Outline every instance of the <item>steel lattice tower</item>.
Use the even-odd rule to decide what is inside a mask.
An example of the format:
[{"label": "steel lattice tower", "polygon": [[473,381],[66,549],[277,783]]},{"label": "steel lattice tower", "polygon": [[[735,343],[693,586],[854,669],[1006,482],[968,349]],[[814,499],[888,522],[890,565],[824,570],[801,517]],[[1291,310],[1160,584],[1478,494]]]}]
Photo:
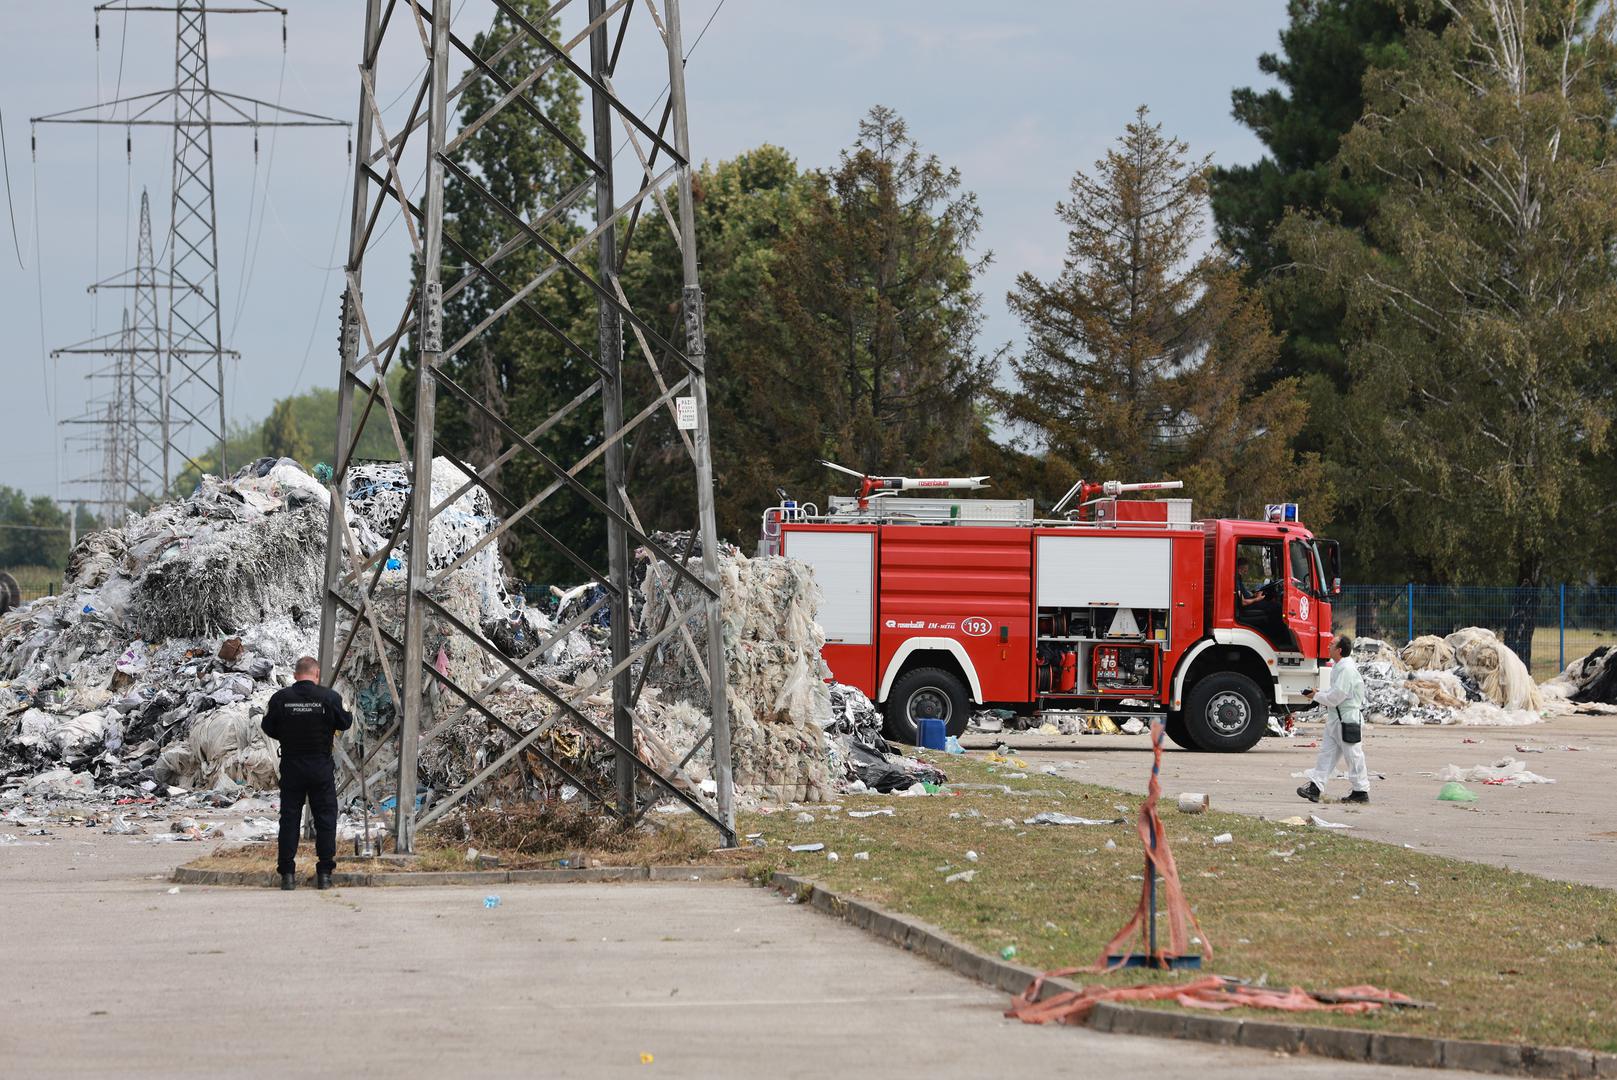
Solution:
[{"label": "steel lattice tower", "polygon": [[[389,773],[398,779],[394,833],[400,851],[411,851],[417,831],[506,767],[545,771],[628,822],[640,819],[655,799],[637,796],[637,784],[681,800],[734,844],[731,762],[706,390],[703,302],[698,275],[679,0],[603,0],[589,0],[570,36],[532,24],[509,0],[487,0],[478,6],[503,17],[514,35],[485,57],[451,31],[451,0],[367,0],[360,64],[359,126],[340,352],[339,422],[321,638],[322,671],[328,685],[349,671],[356,636],[375,646],[396,717],[380,743],[346,764],[348,790]],[[473,551],[514,532],[559,552],[602,588],[603,598],[520,656],[508,655],[446,606],[447,579],[473,552],[446,568],[428,566],[428,527],[450,502],[475,487],[485,491],[504,520]],[[519,431],[455,380],[446,364],[519,307],[540,284],[558,273],[574,280],[596,305],[596,340],[580,343],[534,309],[548,343],[593,367],[596,381],[530,432]],[[558,67],[588,96],[589,150],[558,137],[590,176],[531,218],[492,194],[467,150],[472,133],[502,112],[519,113],[556,135],[558,127],[526,90]],[[684,647],[709,689],[712,727],[696,746],[711,742],[717,800],[701,798],[680,765],[660,775],[634,753],[645,660],[656,650]],[[388,427],[412,478],[410,498],[380,550],[361,549],[344,518],[348,473],[366,423]],[[690,531],[690,544],[678,555],[657,541],[636,507],[625,469],[625,442],[650,435],[655,426],[688,457],[693,495],[685,519],[661,524]],[[458,789],[415,811],[419,751],[467,715],[505,737],[507,749]],[[642,210],[666,220],[679,250],[675,295],[630,296],[620,276]],[[612,667],[583,688],[557,682],[538,671],[542,654],[603,607],[610,612]],[[416,268],[415,283],[387,302],[362,292],[367,253],[388,205],[399,208]],[[612,82],[632,30],[656,58],[643,74],[668,79],[668,101],[655,128],[623,103]],[[437,436],[435,408],[440,393],[500,432],[505,449],[485,460],[463,461]],[[615,761],[615,790],[597,791],[544,748],[541,736],[562,719]],[[474,250],[445,219],[445,180],[448,176],[502,222],[502,239],[492,251]],[[546,500],[559,490],[605,528],[608,553],[604,569],[560,540],[545,518],[562,512]],[[427,622],[482,655],[499,675],[480,685],[461,685],[430,662],[423,641]],[[504,302],[458,340],[445,340],[444,303],[471,285],[485,285]],[[514,679],[544,701],[548,717],[523,730],[494,711],[491,695]],[[630,544],[650,553],[662,600],[633,620]],[[426,60],[424,74],[381,88],[379,62],[391,28],[398,45]],[[599,416],[591,435],[560,461],[537,444],[560,420]],[[552,478],[539,495],[521,502],[500,487],[500,468],[518,460]],[[637,191],[618,205],[613,182],[614,132],[635,147]],[[413,411],[399,409],[386,380],[408,338],[414,356]],[[450,105],[482,79],[496,100],[479,118],[452,132]],[[491,65],[523,41],[547,58],[521,79],[507,80]],[[447,458],[469,478],[451,497],[435,502],[429,479],[435,455]],[[579,213],[593,195],[593,225],[563,251],[546,225]],[[598,726],[582,709],[583,699],[609,685],[613,701],[611,726]],[[384,124],[385,104],[396,88],[401,101],[414,91],[409,117],[390,135]],[[511,281],[501,262],[519,250],[536,256],[538,267]],[[642,312],[678,313],[681,332],[665,338]],[[649,379],[626,383],[625,327],[638,347],[628,364],[649,367]],[[402,619],[395,603],[400,582],[383,580],[388,562],[404,563]],[[593,489],[578,478],[599,462],[605,482]],[[428,692],[454,706],[448,718],[435,718]],[[425,168],[420,188],[407,189],[402,178],[417,175],[407,152]],[[711,631],[699,652],[690,627],[703,618]],[[672,588],[681,581],[696,605],[681,611]],[[451,81],[451,56],[470,63],[466,75]],[[572,56],[587,41],[587,61]]]},{"label": "steel lattice tower", "polygon": [[148,194],[143,189],[141,197],[135,267],[91,286],[89,291],[126,290],[132,293],[131,303],[125,304],[122,331],[53,351],[52,357],[77,354],[109,357],[113,363],[89,377],[115,380],[116,390],[93,401],[86,414],[63,423],[98,425],[105,430],[98,440],[104,451],[101,476],[81,478],[74,483],[100,485],[100,505],[115,513],[132,505],[142,507],[163,500],[167,486],[163,472],[165,380],[162,313],[158,303],[159,273],[156,269]]},{"label": "steel lattice tower", "polygon": [[[175,87],[34,118],[33,123],[99,124],[125,127],[159,126],[173,128],[169,262],[163,286],[168,300],[164,333],[160,404],[162,489],[165,493],[179,471],[178,462],[201,469],[193,454],[219,446],[219,473],[227,473],[224,361],[240,355],[224,347],[220,311],[220,282],[212,131],[219,127],[278,127],[345,126],[347,122],[212,88],[209,69],[207,19],[208,14],[279,14],[282,18],[282,45],[286,46],[286,9],[261,0],[239,0],[224,4],[200,0],[114,0],[95,6],[98,23],[102,12],[174,12],[176,20]],[[162,116],[163,106],[172,104],[171,116]]]}]

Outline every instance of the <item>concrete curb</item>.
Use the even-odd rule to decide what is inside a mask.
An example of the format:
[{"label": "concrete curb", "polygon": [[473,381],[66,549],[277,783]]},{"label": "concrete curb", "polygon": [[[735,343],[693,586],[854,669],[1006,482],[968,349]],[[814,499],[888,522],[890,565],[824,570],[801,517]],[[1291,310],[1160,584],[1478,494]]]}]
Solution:
[{"label": "concrete curb", "polygon": [[[1093,1009],[1087,1022],[1096,1031],[1185,1039],[1358,1062],[1459,1069],[1498,1074],[1560,1078],[1617,1078],[1617,1055],[1585,1050],[1449,1039],[1206,1014],[1125,1006],[1102,1002]],[[770,880],[771,887],[791,893],[812,908],[844,920],[865,931],[1013,996],[1022,993],[1041,972],[982,953],[928,924],[834,892],[808,879],[777,871]],[[1039,1000],[1079,988],[1067,980],[1046,979]]]},{"label": "concrete curb", "polygon": [[[395,887],[461,885],[595,883],[635,881],[703,881],[736,880],[745,878],[746,868],[738,866],[643,866],[487,871],[454,871],[442,872],[408,871],[367,873],[337,871],[332,874],[333,887]],[[180,866],[172,873],[171,880],[178,884],[271,888],[278,885],[277,875],[268,871],[230,871]],[[300,876],[300,887],[312,886],[312,875],[304,874]]]}]

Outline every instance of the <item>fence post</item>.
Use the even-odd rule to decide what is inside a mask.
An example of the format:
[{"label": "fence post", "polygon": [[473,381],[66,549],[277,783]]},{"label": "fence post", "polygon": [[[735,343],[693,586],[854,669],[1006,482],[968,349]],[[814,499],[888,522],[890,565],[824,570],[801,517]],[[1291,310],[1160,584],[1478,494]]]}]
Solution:
[{"label": "fence post", "polygon": [[1414,623],[1414,582],[1407,582],[1406,590],[1407,631],[1406,645],[1414,640],[1415,636]]},{"label": "fence post", "polygon": [[1565,656],[1566,604],[1566,584],[1562,582],[1559,588],[1559,659],[1558,670],[1564,671],[1566,666]]}]

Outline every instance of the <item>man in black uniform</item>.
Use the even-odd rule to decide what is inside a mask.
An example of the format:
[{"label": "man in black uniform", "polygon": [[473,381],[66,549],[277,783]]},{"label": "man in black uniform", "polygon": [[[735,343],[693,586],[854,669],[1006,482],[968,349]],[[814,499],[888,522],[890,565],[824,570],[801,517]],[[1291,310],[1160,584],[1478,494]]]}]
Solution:
[{"label": "man in black uniform", "polygon": [[315,657],[303,656],[296,662],[294,683],[273,694],[261,726],[266,735],[281,742],[278,867],[283,891],[296,888],[295,861],[304,803],[307,799],[315,822],[317,863],[316,870],[317,889],[329,889],[335,865],[337,802],[332,751],[335,732],[349,729],[354,721],[337,693],[320,685],[320,667]]}]

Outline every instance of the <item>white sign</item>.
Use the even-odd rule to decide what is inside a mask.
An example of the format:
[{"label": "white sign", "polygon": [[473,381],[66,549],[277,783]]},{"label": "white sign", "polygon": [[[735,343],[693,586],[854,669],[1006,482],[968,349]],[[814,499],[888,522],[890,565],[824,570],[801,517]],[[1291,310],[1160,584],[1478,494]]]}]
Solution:
[{"label": "white sign", "polygon": [[678,397],[676,401],[676,425],[679,430],[695,430],[697,426],[697,418],[696,401],[694,397]]}]

